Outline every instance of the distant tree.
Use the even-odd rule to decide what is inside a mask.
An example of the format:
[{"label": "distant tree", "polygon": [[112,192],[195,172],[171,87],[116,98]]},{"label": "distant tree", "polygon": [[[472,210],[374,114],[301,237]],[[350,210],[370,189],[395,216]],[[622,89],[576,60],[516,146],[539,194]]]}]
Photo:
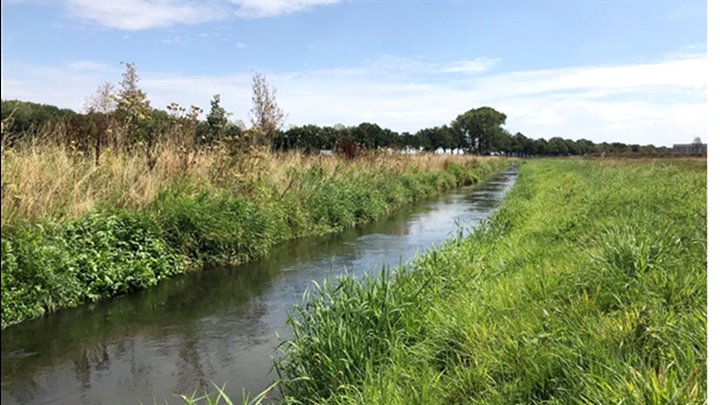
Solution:
[{"label": "distant tree", "polygon": [[585,155],[593,152],[595,148],[595,144],[592,141],[582,138],[578,140],[577,139],[576,143],[578,151],[580,154]]},{"label": "distant tree", "polygon": [[538,138],[538,139],[534,141],[535,146],[534,147],[536,154],[543,156],[548,154],[548,142],[543,138]]},{"label": "distant tree", "polygon": [[421,130],[412,135],[408,137],[409,145],[412,149],[421,150],[426,151],[432,148],[431,141],[429,137],[427,132]]},{"label": "distant tree", "polygon": [[245,123],[242,119],[238,119],[232,122],[232,124],[236,127],[243,131],[247,130],[247,127]]},{"label": "distant tree", "polygon": [[554,137],[549,139],[547,145],[547,153],[551,155],[561,156],[568,154],[568,148],[566,143],[564,139],[560,137]]},{"label": "distant tree", "polygon": [[209,139],[206,139],[207,142],[211,142],[220,139],[224,130],[228,124],[228,118],[231,114],[226,111],[225,109],[220,106],[220,95],[216,93],[211,101],[211,109],[207,116],[206,121],[209,128]]},{"label": "distant tree", "polygon": [[[92,123],[83,130],[87,135],[92,137],[95,153],[95,162],[98,166],[102,147],[109,143],[108,139],[113,139],[117,129],[117,120],[111,115],[117,109],[117,99],[114,86],[111,82],[102,82],[98,87],[95,93],[86,99],[84,107],[87,114],[88,121]],[[77,121],[73,125],[78,126]]]},{"label": "distant tree", "polygon": [[492,145],[491,150],[497,152],[508,153],[511,151],[513,144],[512,134],[505,130],[506,129],[502,129],[497,135],[493,141]]},{"label": "distant tree", "polygon": [[658,152],[657,148],[653,145],[645,145],[640,147],[640,151],[639,151],[641,155],[656,155]]},{"label": "distant tree", "polygon": [[210,131],[207,122],[203,122],[209,129],[200,129],[201,122],[197,119],[204,111],[199,107],[193,105],[188,109],[174,102],[166,107],[167,111],[166,116],[170,118],[169,121],[170,125],[166,128],[165,132],[170,145],[174,146],[182,158],[181,162],[183,170],[188,170],[193,163],[198,152],[197,143],[196,141],[198,133],[203,133],[203,131]]},{"label": "distant tree", "polygon": [[435,127],[423,129],[417,132],[417,136],[422,143],[426,144],[428,149],[435,151],[441,148],[445,151],[451,151],[458,147],[457,141],[454,130],[446,125],[441,126],[443,127]]},{"label": "distant tree", "polygon": [[564,141],[568,155],[579,155],[580,153],[580,149],[575,141],[571,139],[567,138]]},{"label": "distant tree", "polygon": [[610,144],[606,142],[602,142],[595,145],[594,152],[603,155],[611,152],[611,148]]},{"label": "distant tree", "polygon": [[[130,141],[135,141],[142,140],[149,146],[154,142],[155,134],[150,130],[152,109],[145,93],[139,88],[139,77],[134,63],[125,63],[126,70],[123,74],[123,78],[120,84],[120,90],[116,97],[117,103],[116,113],[125,130],[130,137]],[[120,143],[124,143],[127,139],[119,139]]]},{"label": "distant tree", "polygon": [[703,149],[703,145],[702,141],[700,137],[695,137],[692,144],[693,146],[693,152],[696,154],[702,154]]},{"label": "distant tree", "polygon": [[267,138],[265,143],[270,143],[276,137],[284,123],[285,114],[278,105],[276,99],[276,89],[270,87],[265,76],[259,73],[255,73],[252,79],[252,93],[253,91],[252,102],[253,106],[250,113],[253,129],[260,132],[261,136]]},{"label": "distant tree", "polygon": [[445,152],[449,151],[452,153],[460,146],[456,131],[452,128],[447,125],[443,125],[440,129],[442,133],[440,146]]},{"label": "distant tree", "polygon": [[105,114],[110,114],[117,108],[117,99],[115,93],[115,88],[113,84],[109,82],[102,82],[97,88],[96,92],[87,99],[84,106],[84,111],[90,113],[95,112]]},{"label": "distant tree", "polygon": [[521,156],[530,154],[529,147],[529,139],[525,135],[518,131],[516,134],[512,136],[511,143],[510,151],[517,156]]},{"label": "distant tree", "polygon": [[618,142],[612,142],[610,145],[610,152],[613,154],[623,154],[628,152],[629,150],[628,146],[624,143]]},{"label": "distant tree", "polygon": [[298,149],[307,152],[317,149],[321,149],[328,146],[329,141],[328,136],[329,135],[327,130],[315,125],[305,125],[297,127],[292,127],[285,131],[275,138],[275,148],[281,150]]},{"label": "distant tree", "polygon": [[78,114],[71,109],[61,109],[55,106],[16,100],[2,100],[0,109],[1,111],[0,119],[2,120],[2,139],[4,140],[9,138],[16,139],[22,136],[35,136],[43,128],[47,125],[53,125]]},{"label": "distant tree", "polygon": [[459,133],[470,153],[486,154],[493,150],[498,150],[502,145],[502,141],[503,131],[500,125],[504,125],[507,118],[505,114],[501,113],[490,107],[480,107],[482,108],[473,109],[459,115],[454,121],[452,125]]},{"label": "distant tree", "polygon": [[433,151],[434,151],[442,147],[444,143],[443,136],[443,132],[440,127],[435,127],[422,129],[418,131],[416,135],[423,138],[427,140],[428,148]]},{"label": "distant tree", "polygon": [[383,137],[383,129],[379,125],[372,123],[364,122],[350,129],[350,131],[355,142],[367,149],[372,149],[377,147],[381,138]]}]

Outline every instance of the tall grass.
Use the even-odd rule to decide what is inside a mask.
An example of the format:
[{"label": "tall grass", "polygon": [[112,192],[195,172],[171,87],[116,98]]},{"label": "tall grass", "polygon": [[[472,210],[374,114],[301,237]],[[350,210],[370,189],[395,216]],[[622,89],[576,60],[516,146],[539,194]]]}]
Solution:
[{"label": "tall grass", "polygon": [[317,178],[362,176],[368,173],[385,172],[405,174],[411,171],[437,171],[447,169],[449,165],[461,165],[488,159],[459,155],[441,156],[429,154],[411,156],[369,152],[357,159],[349,160],[331,156],[315,155],[307,156],[297,152],[271,153],[263,149],[235,150],[232,145],[221,144],[200,149],[192,154],[190,161],[186,166],[187,152],[170,142],[160,143],[152,148],[154,166],[149,168],[145,149],[137,148],[118,153],[111,149],[104,149],[97,164],[94,159],[85,157],[70,146],[33,140],[11,146],[2,145],[2,227],[14,226],[22,222],[34,222],[72,219],[105,206],[130,209],[139,209],[153,202],[162,189],[187,186],[190,182],[195,189],[225,189],[253,200],[267,200],[267,193],[286,194],[305,186],[312,175]]},{"label": "tall grass", "polygon": [[392,278],[387,273],[360,281],[346,278],[319,286],[290,318],[295,337],[283,343],[285,357],[276,363],[281,391],[287,403],[702,403],[706,402],[706,175],[704,162],[533,161],[523,164],[519,180],[496,215],[466,238],[460,237],[418,258],[412,273],[400,268]]},{"label": "tall grass", "polygon": [[74,155],[71,149],[51,144],[32,143],[3,149],[2,196],[2,328],[62,308],[117,295],[156,284],[162,279],[208,263],[236,263],[252,260],[268,253],[277,242],[301,236],[323,234],[380,218],[404,203],[428,197],[458,185],[472,183],[509,164],[507,160],[435,155],[406,156],[372,153],[353,160],[322,156],[306,156],[295,153],[273,154],[255,149],[239,151],[223,146],[201,149],[188,164],[186,154],[169,144],[158,144],[153,150],[154,164],[148,167],[145,152],[131,150],[117,155],[105,150],[97,161]]}]

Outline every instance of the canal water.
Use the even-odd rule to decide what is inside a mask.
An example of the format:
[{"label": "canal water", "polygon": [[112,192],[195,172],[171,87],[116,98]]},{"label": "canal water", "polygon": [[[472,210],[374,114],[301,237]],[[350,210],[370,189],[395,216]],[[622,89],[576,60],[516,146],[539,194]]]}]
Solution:
[{"label": "canal water", "polygon": [[179,394],[214,392],[213,383],[226,386],[225,392],[236,400],[244,390],[257,394],[273,381],[272,358],[280,355],[275,350],[280,338],[288,337],[287,312],[293,304],[301,303],[303,293],[316,281],[346,273],[358,274],[378,272],[383,265],[395,266],[450,238],[461,229],[470,229],[497,207],[518,176],[513,167],[480,185],[458,189],[432,200],[411,205],[378,222],[332,235],[291,241],[277,246],[268,258],[240,266],[206,269],[167,280],[153,288],[104,302],[61,311],[44,318],[11,327],[2,332],[2,404],[35,404],[180,403]]}]

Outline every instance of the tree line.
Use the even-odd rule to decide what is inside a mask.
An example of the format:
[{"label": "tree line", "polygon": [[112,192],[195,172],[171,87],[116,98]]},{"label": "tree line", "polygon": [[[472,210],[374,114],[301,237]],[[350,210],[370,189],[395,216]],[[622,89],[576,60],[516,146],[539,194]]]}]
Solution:
[{"label": "tree line", "polygon": [[251,127],[247,129],[242,121],[230,121],[231,114],[220,105],[220,95],[215,95],[210,102],[210,110],[204,119],[200,118],[203,112],[198,106],[183,107],[173,102],[163,110],[151,107],[145,92],[140,89],[138,75],[134,64],[128,62],[117,91],[112,83],[103,83],[88,100],[83,114],[49,105],[13,100],[2,100],[2,141],[9,144],[20,138],[46,136],[50,133],[60,134],[62,141],[90,156],[94,151],[97,158],[103,147],[126,148],[141,144],[148,148],[160,141],[170,139],[186,148],[194,148],[230,139],[243,144],[263,144],[277,151],[299,150],[310,154],[322,150],[338,151],[351,157],[363,150],[425,151],[526,157],[535,156],[559,156],[616,154],[639,155],[661,155],[670,153],[670,148],[615,142],[596,143],[587,139],[573,139],[558,137],[533,139],[520,132],[512,134],[504,128],[507,116],[491,107],[475,108],[460,114],[449,124],[421,129],[414,133],[394,131],[369,122],[349,127],[339,124],[332,126],[302,125],[282,130],[285,114],[278,106],[274,90],[263,75],[255,74],[253,78],[252,93]]},{"label": "tree line", "polygon": [[651,145],[628,144],[617,142],[609,142],[596,143],[587,139],[573,139],[558,137],[533,139],[520,132],[513,134],[502,128],[507,116],[490,107],[483,107],[470,110],[460,115],[448,125],[425,128],[413,133],[405,132],[399,133],[372,123],[365,122],[353,127],[307,125],[289,128],[281,133],[274,141],[275,148],[281,150],[301,150],[309,152],[325,149],[333,149],[350,141],[363,149],[380,149],[426,151],[437,151],[445,153],[465,153],[485,155],[500,155],[521,157],[542,156],[573,156],[610,154],[661,155],[670,153],[670,148]]}]

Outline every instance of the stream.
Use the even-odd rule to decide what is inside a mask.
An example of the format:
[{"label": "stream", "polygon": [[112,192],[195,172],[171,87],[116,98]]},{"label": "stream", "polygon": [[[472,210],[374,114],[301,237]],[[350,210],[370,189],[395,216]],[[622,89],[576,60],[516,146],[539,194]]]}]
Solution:
[{"label": "stream", "polygon": [[156,287],[103,302],[60,311],[45,317],[8,328],[2,332],[1,404],[34,404],[181,403],[178,394],[214,392],[213,384],[226,385],[225,392],[238,402],[243,392],[257,393],[273,382],[272,358],[280,355],[275,349],[280,339],[291,336],[285,325],[288,309],[302,301],[303,294],[313,281],[348,273],[358,275],[378,272],[384,264],[394,267],[411,259],[418,253],[443,243],[462,229],[470,229],[496,209],[517,178],[517,168],[511,168],[478,185],[456,189],[434,199],[412,204],[377,222],[323,237],[309,237],[280,244],[264,259],[238,266],[203,269],[163,281]]}]

